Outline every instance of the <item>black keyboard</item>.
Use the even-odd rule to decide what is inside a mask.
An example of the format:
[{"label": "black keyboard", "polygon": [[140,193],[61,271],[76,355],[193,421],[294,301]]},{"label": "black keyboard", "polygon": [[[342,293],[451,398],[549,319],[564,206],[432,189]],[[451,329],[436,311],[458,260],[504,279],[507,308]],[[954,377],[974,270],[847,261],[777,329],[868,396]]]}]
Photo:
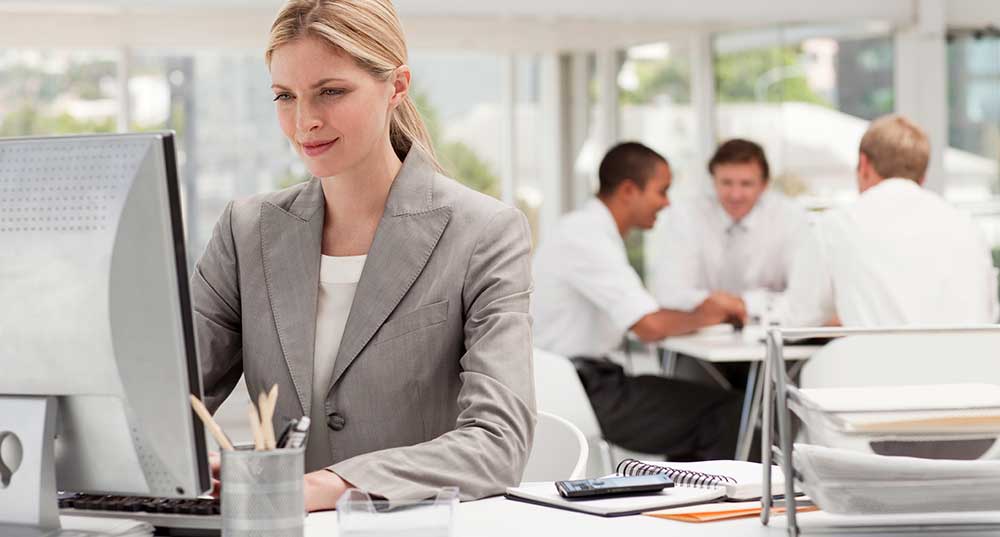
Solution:
[{"label": "black keyboard", "polygon": [[155,527],[157,535],[180,537],[218,537],[221,532],[220,504],[218,499],[210,498],[182,499],[149,497],[61,493],[59,497],[60,515],[86,516],[135,519],[147,522]]}]

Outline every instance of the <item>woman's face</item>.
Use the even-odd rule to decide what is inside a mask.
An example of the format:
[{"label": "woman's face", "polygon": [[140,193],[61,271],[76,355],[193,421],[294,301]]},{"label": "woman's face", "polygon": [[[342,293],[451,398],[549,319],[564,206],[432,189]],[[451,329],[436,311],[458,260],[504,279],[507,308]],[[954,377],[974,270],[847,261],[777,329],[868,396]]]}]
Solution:
[{"label": "woman's face", "polygon": [[275,104],[281,128],[312,174],[317,177],[335,176],[354,169],[388,145],[388,115],[405,93],[405,86],[399,91],[395,75],[382,82],[358,66],[350,56],[314,37],[303,37],[281,46],[272,52],[270,67]]}]

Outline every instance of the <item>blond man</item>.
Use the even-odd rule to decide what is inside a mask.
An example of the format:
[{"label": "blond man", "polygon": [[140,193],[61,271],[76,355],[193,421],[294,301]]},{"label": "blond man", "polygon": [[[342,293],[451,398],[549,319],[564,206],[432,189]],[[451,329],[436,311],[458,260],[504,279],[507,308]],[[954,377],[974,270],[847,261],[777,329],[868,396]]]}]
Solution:
[{"label": "blond man", "polygon": [[930,154],[928,138],[919,127],[902,116],[892,115],[876,119],[860,141],[857,176],[860,198],[850,206],[825,214],[813,231],[814,235],[800,250],[793,265],[789,288],[789,324],[801,326],[840,324],[847,326],[880,326],[918,324],[973,324],[994,322],[997,317],[997,283],[988,246],[971,220],[936,194],[922,188]]}]

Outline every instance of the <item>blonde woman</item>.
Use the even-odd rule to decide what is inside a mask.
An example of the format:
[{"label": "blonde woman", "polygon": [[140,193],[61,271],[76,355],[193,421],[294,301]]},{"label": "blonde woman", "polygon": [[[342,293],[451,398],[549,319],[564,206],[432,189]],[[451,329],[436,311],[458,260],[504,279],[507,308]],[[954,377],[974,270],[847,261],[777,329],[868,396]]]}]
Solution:
[{"label": "blonde woman", "polygon": [[388,0],[291,0],[281,9],[272,27],[266,58],[272,78],[275,106],[282,130],[315,178],[284,190],[229,203],[193,276],[193,294],[206,403],[214,411],[244,374],[252,398],[275,383],[280,389],[276,421],[307,415],[313,418],[306,455],[306,503],[308,510],[331,509],[347,487],[356,487],[394,501],[432,496],[440,486],[458,485],[464,500],[495,494],[519,481],[531,445],[536,418],[531,365],[529,232],[521,213],[441,175],[427,133],[408,93],[411,81],[404,38],[396,13]]}]

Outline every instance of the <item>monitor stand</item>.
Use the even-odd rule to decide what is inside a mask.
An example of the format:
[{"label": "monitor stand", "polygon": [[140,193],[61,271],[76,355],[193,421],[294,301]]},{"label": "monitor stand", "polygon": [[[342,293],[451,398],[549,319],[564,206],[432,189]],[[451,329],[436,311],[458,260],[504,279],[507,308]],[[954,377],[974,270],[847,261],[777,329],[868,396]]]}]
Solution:
[{"label": "monitor stand", "polygon": [[0,535],[7,537],[64,537],[90,535],[76,531],[61,531],[56,488],[54,443],[56,430],[57,401],[56,397],[34,396],[0,396]]}]

